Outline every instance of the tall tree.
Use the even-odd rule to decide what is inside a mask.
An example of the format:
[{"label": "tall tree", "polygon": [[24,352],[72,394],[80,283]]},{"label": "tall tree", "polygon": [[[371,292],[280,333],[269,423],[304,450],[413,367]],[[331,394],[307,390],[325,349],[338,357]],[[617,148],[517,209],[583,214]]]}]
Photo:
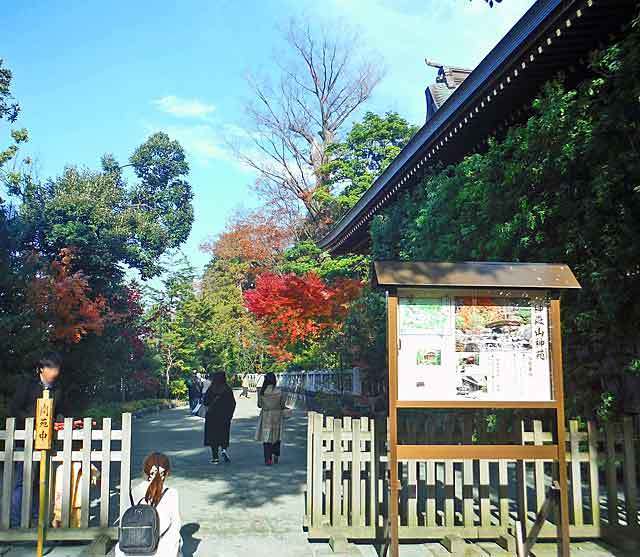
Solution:
[{"label": "tall tree", "polygon": [[[185,337],[193,334],[192,326],[183,327],[183,318],[181,317],[189,303],[195,300],[194,284],[196,275],[193,268],[185,256],[175,258],[167,265],[171,270],[164,279],[161,290],[147,289],[150,306],[145,317],[152,334],[149,341],[160,357],[165,392],[169,392],[169,385],[174,375],[185,369],[185,362],[195,367],[192,362],[195,349],[194,342],[185,341]],[[189,355],[185,354],[185,345],[192,347]]]},{"label": "tall tree", "polygon": [[21,193],[20,214],[26,228],[23,240],[24,249],[32,249],[53,258],[64,248],[74,248],[74,264],[89,276],[93,286],[107,289],[119,283],[124,275],[123,265],[138,270],[144,279],[156,276],[162,270],[158,262],[164,253],[179,246],[188,236],[193,219],[192,190],[185,178],[189,170],[182,147],[162,132],[151,135],[132,155],[128,166],[132,166],[139,180],[129,185],[122,175],[121,168],[113,158],[108,156],[103,159],[103,170],[97,171],[67,167],[59,178],[41,183],[30,180]]},{"label": "tall tree", "polygon": [[335,218],[339,218],[344,212],[353,206],[374,181],[388,166],[417,131],[419,127],[410,124],[395,112],[388,112],[383,116],[368,111],[360,122],[355,122],[344,140],[336,143],[329,148],[331,160],[327,167],[331,185],[342,187],[336,196],[334,209]]},{"label": "tall tree", "polygon": [[331,32],[325,28],[315,35],[309,23],[292,22],[286,34],[289,56],[285,59],[275,61],[281,72],[276,83],[250,79],[254,99],[247,109],[253,125],[251,147],[240,151],[241,159],[258,173],[256,188],[269,204],[289,213],[299,213],[299,208],[304,208],[315,229],[327,225],[324,202],[329,183],[326,166],[329,161],[327,150],[337,139],[338,132],[353,112],[367,100],[383,75],[380,63],[360,51],[356,36],[342,30]]}]

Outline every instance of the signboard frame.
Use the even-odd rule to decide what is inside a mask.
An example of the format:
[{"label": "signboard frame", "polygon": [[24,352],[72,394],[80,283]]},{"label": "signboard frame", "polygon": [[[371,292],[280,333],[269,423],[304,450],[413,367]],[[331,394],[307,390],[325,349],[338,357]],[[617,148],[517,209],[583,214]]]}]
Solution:
[{"label": "signboard frame", "polygon": [[[463,288],[438,283],[433,289],[428,287],[428,277],[422,271],[421,282],[402,284],[380,281],[381,270],[375,265],[379,284],[386,288],[387,314],[387,341],[389,376],[389,447],[390,491],[389,507],[391,556],[399,557],[399,508],[400,484],[398,472],[399,460],[455,460],[464,459],[551,460],[555,463],[554,471],[560,488],[559,515],[557,522],[558,556],[569,557],[569,517],[564,396],[560,302],[556,293],[548,295],[549,302],[548,321],[551,365],[552,401],[486,401],[476,400],[454,401],[413,401],[399,400],[399,328],[398,324],[399,292],[405,293],[407,287],[416,286],[421,290],[444,291],[451,296],[459,295],[465,290],[471,289],[477,292],[490,293],[492,297],[499,298],[506,290],[522,294],[533,289],[538,296],[553,289],[563,288],[581,288],[574,277],[571,285],[548,284],[546,288],[534,289],[510,284],[505,291],[504,285],[498,284],[493,287],[485,283],[478,288],[466,283]],[[555,413],[556,425],[556,443],[547,445],[403,445],[398,442],[398,409],[417,409],[549,409]],[[563,273],[573,275],[566,266],[557,266]],[[496,264],[513,268],[519,264]],[[458,269],[466,264],[453,264]],[[411,276],[405,269],[403,276]],[[550,270],[543,264],[545,272]],[[391,263],[399,266],[403,264]]]}]

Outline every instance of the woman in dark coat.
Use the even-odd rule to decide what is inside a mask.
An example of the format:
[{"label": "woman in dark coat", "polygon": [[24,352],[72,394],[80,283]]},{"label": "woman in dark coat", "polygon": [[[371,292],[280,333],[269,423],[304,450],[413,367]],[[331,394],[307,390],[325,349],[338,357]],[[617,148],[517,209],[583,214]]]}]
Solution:
[{"label": "woman in dark coat", "polygon": [[226,384],[226,377],[224,372],[218,372],[213,375],[211,383],[204,396],[204,405],[208,408],[205,420],[204,445],[211,447],[213,464],[219,464],[219,449],[222,449],[222,457],[225,462],[230,462],[228,451],[231,421],[235,410],[236,404],[232,389]]}]

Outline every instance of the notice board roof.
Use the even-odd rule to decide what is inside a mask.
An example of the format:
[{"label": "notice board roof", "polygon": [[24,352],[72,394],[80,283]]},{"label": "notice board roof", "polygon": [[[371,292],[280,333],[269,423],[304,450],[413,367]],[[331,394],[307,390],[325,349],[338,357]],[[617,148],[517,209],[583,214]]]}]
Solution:
[{"label": "notice board roof", "polygon": [[564,264],[533,263],[481,262],[416,262],[394,261],[375,261],[374,265],[376,282],[379,286],[400,287],[446,287],[491,288],[552,289],[577,289],[581,288],[570,268]]}]

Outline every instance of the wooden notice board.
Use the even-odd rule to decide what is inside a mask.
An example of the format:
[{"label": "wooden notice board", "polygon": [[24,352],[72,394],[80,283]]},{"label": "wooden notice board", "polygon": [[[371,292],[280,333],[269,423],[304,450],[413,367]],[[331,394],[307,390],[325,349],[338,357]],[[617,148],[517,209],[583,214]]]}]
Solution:
[{"label": "wooden notice board", "polygon": [[[387,327],[389,378],[390,545],[393,557],[399,557],[399,460],[444,460],[477,459],[554,460],[560,489],[560,514],[558,522],[558,555],[569,557],[569,528],[564,401],[559,290],[581,288],[567,265],[502,263],[464,263],[390,262],[374,262],[376,284],[387,291]],[[457,444],[409,445],[398,443],[398,410],[407,409],[546,409],[556,414],[556,438],[553,444],[537,446],[508,444],[495,445]]]}]

